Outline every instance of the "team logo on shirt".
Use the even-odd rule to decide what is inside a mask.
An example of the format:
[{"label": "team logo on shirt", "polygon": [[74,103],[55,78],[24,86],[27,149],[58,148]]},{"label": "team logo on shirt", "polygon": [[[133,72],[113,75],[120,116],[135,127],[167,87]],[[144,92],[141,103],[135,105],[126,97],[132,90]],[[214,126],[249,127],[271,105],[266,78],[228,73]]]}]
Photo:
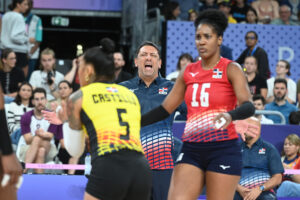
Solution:
[{"label": "team logo on shirt", "polygon": [[260,148],[258,154],[265,154],[266,152],[265,153],[266,149],[265,148],[261,148],[261,150]]},{"label": "team logo on shirt", "polygon": [[218,69],[214,69],[213,72],[212,78],[219,79],[223,78],[222,77],[222,73],[224,73]]},{"label": "team logo on shirt", "polygon": [[168,90],[169,89],[165,87],[163,88],[159,88],[159,94],[167,95]]},{"label": "team logo on shirt", "polygon": [[115,93],[118,92],[118,89],[114,87],[106,87],[106,90],[109,92]]}]

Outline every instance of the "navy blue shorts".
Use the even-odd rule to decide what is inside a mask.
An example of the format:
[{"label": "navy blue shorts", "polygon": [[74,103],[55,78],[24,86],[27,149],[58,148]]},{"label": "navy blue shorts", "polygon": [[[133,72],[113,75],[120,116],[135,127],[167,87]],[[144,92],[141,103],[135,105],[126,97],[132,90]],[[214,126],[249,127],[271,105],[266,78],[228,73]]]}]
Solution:
[{"label": "navy blue shorts", "polygon": [[211,171],[220,173],[224,174],[237,175],[241,175],[242,165],[242,157],[240,145],[237,139],[233,140],[214,142],[199,143],[191,142],[184,142],[181,152],[177,159],[176,164],[183,163],[187,163],[195,166],[199,168],[204,171]]}]

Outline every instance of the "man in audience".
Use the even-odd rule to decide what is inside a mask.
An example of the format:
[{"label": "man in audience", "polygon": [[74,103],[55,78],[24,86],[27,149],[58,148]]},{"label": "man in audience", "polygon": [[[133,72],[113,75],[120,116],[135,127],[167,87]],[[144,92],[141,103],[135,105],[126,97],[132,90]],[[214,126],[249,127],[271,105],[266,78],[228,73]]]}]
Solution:
[{"label": "man in audience", "polygon": [[33,7],[33,0],[28,0],[28,9],[24,14],[25,18],[25,22],[28,28],[27,29],[27,33],[29,37],[28,48],[28,54],[29,60],[28,69],[28,73],[26,78],[28,82],[31,75],[31,74],[35,68],[38,58],[39,58],[40,44],[42,42],[42,38],[43,30],[41,18],[31,12],[31,11]]},{"label": "man in audience", "polygon": [[280,25],[298,25],[297,22],[295,22],[290,19],[291,15],[291,9],[288,5],[284,4],[279,7],[279,14],[280,18],[274,19],[271,21],[271,24]]},{"label": "man in audience", "polygon": [[[141,129],[141,140],[146,158],[148,159],[152,173],[153,183],[152,196],[152,200],[166,200],[167,198],[173,167],[172,150],[173,152],[173,140],[172,125],[174,116],[174,112],[171,116],[162,121],[146,126]],[[135,64],[138,69],[138,75],[132,79],[131,79],[120,84],[126,87],[135,93],[139,100],[141,107],[141,113],[144,114],[160,105],[166,97],[173,87],[173,82],[172,82],[159,76],[159,70],[161,66],[161,62],[159,49],[153,42],[143,42],[136,51]]]},{"label": "man in audience", "polygon": [[119,83],[130,79],[132,78],[132,76],[131,74],[124,71],[123,68],[125,66],[125,62],[123,54],[119,51],[120,52],[115,52],[113,55],[114,59],[115,71],[115,83]]},{"label": "man in audience", "polygon": [[228,23],[232,23],[236,24],[237,23],[236,19],[233,18],[231,14],[231,1],[229,0],[223,0],[218,3],[219,9],[220,10],[223,12],[228,19]]},{"label": "man in audience", "polygon": [[244,61],[247,56],[254,56],[256,59],[257,60],[258,72],[264,79],[266,79],[270,77],[270,71],[269,67],[268,56],[265,50],[257,45],[258,40],[258,36],[256,32],[252,31],[248,31],[250,32],[247,32],[245,37],[246,43],[247,48],[245,49],[236,61],[240,64],[244,64]]},{"label": "man in audience", "polygon": [[241,178],[235,195],[234,200],[251,199],[260,199],[277,200],[276,195],[274,190],[281,182],[282,178],[282,174],[284,170],[279,153],[275,147],[271,144],[265,141],[260,137],[261,133],[261,125],[259,119],[252,117],[245,120],[250,124],[255,125],[259,127],[259,134],[255,137],[250,136],[245,133],[246,139],[241,145],[242,155],[242,161],[243,165]]},{"label": "man in audience", "polygon": [[[274,101],[268,104],[266,104],[265,109],[266,110],[272,110],[281,112],[284,116],[287,124],[289,124],[289,116],[291,112],[296,111],[297,111],[297,107],[295,105],[291,104],[286,100],[287,90],[287,81],[284,79],[279,78],[274,80],[274,90],[273,88],[274,95]],[[279,116],[272,115],[268,115],[267,117],[273,120],[274,123],[280,123],[281,121]]]},{"label": "man in audience", "polygon": [[[265,100],[263,96],[259,94],[254,94],[252,98],[253,102],[254,105],[256,110],[264,110],[265,108]],[[270,119],[266,118],[263,114],[256,114],[255,117],[256,117],[260,120],[261,124],[274,124],[274,122]]]},{"label": "man in audience", "polygon": [[[57,149],[54,143],[54,137],[58,140],[62,139],[62,128],[57,125],[50,124],[48,121],[43,118],[41,111],[44,110],[47,102],[46,95],[46,91],[42,88],[36,88],[33,92],[33,98],[34,110],[28,112],[23,115],[21,119],[21,132],[22,136],[19,142],[17,151],[17,155],[21,161],[23,161],[26,163],[43,163],[51,161],[55,157],[57,153]],[[44,171],[41,169],[37,169],[35,173],[41,173]]]}]

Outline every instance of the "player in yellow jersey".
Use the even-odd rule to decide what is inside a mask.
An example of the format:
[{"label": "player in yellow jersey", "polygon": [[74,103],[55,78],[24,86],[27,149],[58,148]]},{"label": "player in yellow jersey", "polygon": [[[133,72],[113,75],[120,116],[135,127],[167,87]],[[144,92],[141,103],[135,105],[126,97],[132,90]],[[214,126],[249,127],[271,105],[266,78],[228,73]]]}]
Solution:
[{"label": "player in yellow jersey", "polygon": [[[114,63],[112,55],[110,51],[110,46],[107,42],[103,42],[102,46],[88,49],[79,60],[79,76],[81,88],[71,96],[67,104],[67,111],[64,118],[64,108],[59,118],[63,119],[67,116],[69,124],[64,125],[64,138],[66,148],[71,155],[78,158],[82,153],[84,148],[84,133],[88,135],[92,158],[92,170],[88,181],[84,198],[86,200],[94,200],[98,199],[105,200],[146,200],[150,198],[151,186],[151,173],[148,162],[144,156],[140,140],[140,126],[141,118],[140,105],[138,100],[134,93],[122,86],[108,83],[114,79]],[[50,117],[44,112],[46,118],[55,123],[55,117]]]}]

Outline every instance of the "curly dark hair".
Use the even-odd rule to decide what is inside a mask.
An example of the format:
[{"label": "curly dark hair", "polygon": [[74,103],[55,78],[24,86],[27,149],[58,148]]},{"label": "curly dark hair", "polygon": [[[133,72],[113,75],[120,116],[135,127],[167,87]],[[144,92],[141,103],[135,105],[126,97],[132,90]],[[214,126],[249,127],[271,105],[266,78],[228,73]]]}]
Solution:
[{"label": "curly dark hair", "polygon": [[212,27],[214,32],[219,36],[223,36],[223,34],[226,29],[228,25],[228,20],[224,13],[221,11],[214,9],[208,9],[200,13],[199,16],[197,18],[194,23],[196,29],[201,24],[206,24]]}]

